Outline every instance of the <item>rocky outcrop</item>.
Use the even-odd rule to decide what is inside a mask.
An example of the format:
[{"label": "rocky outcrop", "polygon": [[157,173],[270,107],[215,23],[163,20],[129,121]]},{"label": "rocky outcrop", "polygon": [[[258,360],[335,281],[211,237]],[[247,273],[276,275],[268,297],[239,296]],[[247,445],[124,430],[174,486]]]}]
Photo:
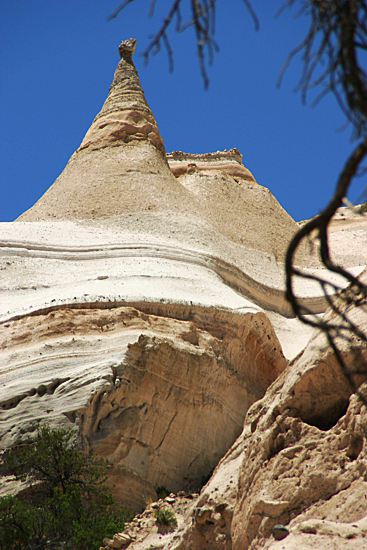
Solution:
[{"label": "rocky outcrop", "polygon": [[3,449],[21,440],[22,434],[32,432],[41,420],[66,427],[76,421],[85,447],[91,452],[106,457],[112,466],[110,481],[119,500],[134,511],[142,509],[148,500],[155,497],[155,488],[164,485],[170,490],[198,487],[241,432],[245,413],[252,404],[263,396],[266,389],[285,367],[286,362],[268,319],[262,314],[233,315],[190,308],[170,319],[161,312],[159,316],[127,307],[118,307],[111,310],[95,309],[65,309],[10,322],[2,326],[2,359],[13,367],[5,372],[7,392],[1,401],[2,432],[1,445]]},{"label": "rocky outcrop", "polygon": [[[367,505],[365,497],[367,487],[367,452],[366,445],[367,413],[366,400],[367,396],[366,371],[367,347],[341,337],[337,338],[336,343],[351,371],[354,385],[361,384],[358,396],[343,374],[332,350],[327,344],[324,335],[316,332],[305,350],[279,377],[269,388],[264,397],[252,406],[247,413],[242,434],[221,461],[190,512],[186,530],[179,543],[171,548],[255,549],[266,548],[295,548],[298,544],[303,548],[344,548],[353,541],[351,548],[362,548],[365,543]],[[366,333],[367,319],[365,308],[350,306],[345,313],[358,328]],[[286,538],[278,543],[279,524]],[[333,318],[333,314],[328,311],[327,316]]]},{"label": "rocky outcrop", "polygon": [[171,170],[176,178],[187,174],[205,170],[217,170],[233,177],[255,182],[255,179],[249,170],[242,165],[242,156],[237,149],[232,149],[227,151],[218,151],[214,153],[198,154],[191,154],[178,151],[167,154],[167,159]]},{"label": "rocky outcrop", "polygon": [[[325,339],[295,319],[284,295],[284,252],[298,226],[267,189],[258,184],[244,165],[237,150],[196,155],[177,152],[166,155],[154,118],[146,102],[132,60],[136,42],[132,39],[120,43],[121,58],[106,102],[62,174],[38,202],[14,223],[0,224],[0,326],[1,357],[0,380],[0,445],[3,450],[25,439],[41,422],[63,427],[78,426],[82,449],[110,460],[109,481],[118,500],[135,512],[157,497],[157,486],[187,493],[168,502],[179,518],[177,529],[165,539],[163,533],[139,536],[139,522],[131,529],[130,548],[140,550],[149,542],[171,549],[214,550],[307,547],[352,544],[358,549],[365,532],[365,500],[367,462],[365,444],[366,408],[341,371]],[[331,224],[329,240],[333,259],[358,276],[366,266],[367,233],[365,219],[343,214]],[[328,304],[320,286],[302,278],[295,285],[301,302],[317,317],[324,313]],[[303,270],[339,285],[338,274],[325,274],[313,242],[305,244],[295,260]],[[358,339],[338,340],[347,365],[358,356],[355,386],[365,383],[366,349]],[[366,329],[365,297],[361,296],[360,307],[346,312],[356,326]],[[1,494],[19,491],[13,479],[2,479]],[[143,515],[146,531],[153,520],[152,505]],[[199,494],[192,496],[214,469],[214,473]]]}]

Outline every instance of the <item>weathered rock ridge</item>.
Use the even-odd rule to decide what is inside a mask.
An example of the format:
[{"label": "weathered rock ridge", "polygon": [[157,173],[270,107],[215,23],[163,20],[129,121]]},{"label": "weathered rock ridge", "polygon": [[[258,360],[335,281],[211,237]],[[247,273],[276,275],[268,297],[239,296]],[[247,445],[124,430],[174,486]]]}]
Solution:
[{"label": "weathered rock ridge", "polygon": [[[13,223],[0,223],[0,449],[6,449],[29,437],[39,423],[78,428],[82,449],[110,460],[110,482],[115,497],[132,510],[141,512],[149,501],[156,499],[159,485],[188,494],[164,505],[174,507],[179,519],[177,531],[160,536],[149,522],[140,533],[135,521],[130,549],[140,550],[154,546],[179,549],[334,548],[362,548],[366,537],[367,492],[366,409],[348,384],[323,336],[295,320],[284,295],[284,253],[297,225],[266,188],[257,183],[236,149],[200,155],[176,152],[167,155],[153,115],[147,104],[132,59],[136,43],[133,39],[120,43],[120,60],[106,102],[62,174],[34,206]],[[330,227],[330,246],[334,260],[366,279],[367,219],[341,209]],[[296,287],[301,300],[315,315],[333,318],[321,289],[304,279]],[[367,398],[364,371],[367,351],[358,340],[338,341],[347,365],[353,364],[353,350],[358,348],[361,374],[355,381]],[[339,283],[338,275],[327,275],[319,263],[317,249],[305,246],[296,257],[299,267]],[[357,327],[367,331],[365,297],[357,308],[346,311]],[[10,478],[1,480],[0,494],[16,492],[20,486]],[[273,538],[278,523],[288,536],[280,542]],[[197,496],[191,495],[214,470],[213,475]]]},{"label": "weathered rock ridge", "polygon": [[196,154],[185,153],[178,151],[167,154],[167,159],[172,172],[177,177],[198,171],[209,170],[218,170],[235,178],[239,178],[254,182],[256,181],[249,170],[242,165],[242,156],[237,149],[232,149],[228,151],[217,151],[216,153]]}]

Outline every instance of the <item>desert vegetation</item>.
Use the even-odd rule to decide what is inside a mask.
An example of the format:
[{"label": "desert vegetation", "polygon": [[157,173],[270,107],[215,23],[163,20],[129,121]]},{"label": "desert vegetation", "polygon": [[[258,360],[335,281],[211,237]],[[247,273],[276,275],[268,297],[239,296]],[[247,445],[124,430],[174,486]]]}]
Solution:
[{"label": "desert vegetation", "polygon": [[3,457],[2,469],[19,479],[27,482],[29,488],[16,496],[5,496],[0,498],[0,547],[8,550],[23,549],[32,550],[46,548],[75,548],[88,550],[99,547],[102,538],[124,530],[124,521],[131,519],[131,515],[116,504],[105,484],[108,466],[105,461],[90,457],[79,450],[75,430],[53,429],[46,425],[39,428],[35,437],[27,443],[13,449]]}]

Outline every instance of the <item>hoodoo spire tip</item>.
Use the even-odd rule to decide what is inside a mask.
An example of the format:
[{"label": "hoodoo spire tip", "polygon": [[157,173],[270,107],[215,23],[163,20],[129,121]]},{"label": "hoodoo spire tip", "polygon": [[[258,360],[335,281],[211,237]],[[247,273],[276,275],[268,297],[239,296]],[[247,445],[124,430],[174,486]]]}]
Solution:
[{"label": "hoodoo spire tip", "polygon": [[136,46],[136,39],[132,38],[120,42],[119,48],[119,53],[121,58],[125,52],[130,52],[128,53],[132,56],[135,52]]}]

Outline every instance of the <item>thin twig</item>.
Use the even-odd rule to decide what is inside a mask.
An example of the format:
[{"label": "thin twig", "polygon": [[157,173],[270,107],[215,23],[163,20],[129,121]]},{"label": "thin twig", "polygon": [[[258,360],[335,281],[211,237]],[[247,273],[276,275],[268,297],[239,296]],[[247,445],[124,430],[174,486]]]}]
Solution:
[{"label": "thin twig", "polygon": [[109,21],[117,17],[121,10],[122,10],[130,3],[134,1],[135,0],[124,0],[124,2],[123,2],[107,17],[107,21]]},{"label": "thin twig", "polygon": [[[167,53],[170,73],[173,69],[173,51],[170,45],[167,30],[176,15],[176,32],[182,32],[192,26],[195,30],[195,36],[197,55],[200,71],[204,84],[204,88],[207,89],[209,85],[209,80],[206,69],[207,59],[210,66],[214,58],[214,53],[219,51],[219,47],[214,38],[215,31],[216,11],[216,4],[218,0],[174,0],[162,24],[145,49],[142,54],[146,64],[148,63],[150,55],[158,53],[161,48],[161,43],[163,43]],[[254,10],[249,0],[242,0],[254,22],[255,30],[259,30],[259,21]],[[186,1],[190,6],[190,20],[183,24],[180,8]],[[117,16],[128,4],[135,0],[124,0],[107,19],[109,21]],[[153,16],[156,4],[156,0],[150,0],[148,17]]]}]

